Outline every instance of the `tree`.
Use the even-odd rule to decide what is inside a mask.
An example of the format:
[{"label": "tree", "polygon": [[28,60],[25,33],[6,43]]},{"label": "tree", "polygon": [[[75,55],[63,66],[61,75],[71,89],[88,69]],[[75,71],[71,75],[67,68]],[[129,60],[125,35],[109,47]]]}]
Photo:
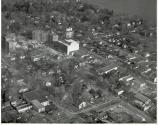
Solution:
[{"label": "tree", "polygon": [[10,25],[10,28],[11,32],[16,33],[18,33],[20,29],[21,28],[19,23],[17,22],[13,23]]},{"label": "tree", "polygon": [[98,89],[96,92],[96,93],[99,97],[103,97],[102,96],[103,93],[101,89]]},{"label": "tree", "polygon": [[107,9],[100,9],[98,15],[99,15],[99,19],[103,21],[109,21],[110,17],[113,15],[113,11],[111,11]]},{"label": "tree", "polygon": [[80,98],[79,98],[82,92],[81,89],[81,82],[80,84],[79,80],[75,80],[73,83],[72,90],[72,94],[73,102],[75,106],[78,106],[81,101]]}]

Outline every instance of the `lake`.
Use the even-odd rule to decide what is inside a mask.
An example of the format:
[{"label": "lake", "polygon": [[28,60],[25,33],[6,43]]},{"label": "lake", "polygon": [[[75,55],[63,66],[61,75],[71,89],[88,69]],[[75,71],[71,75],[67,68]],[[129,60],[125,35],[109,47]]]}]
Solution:
[{"label": "lake", "polygon": [[90,3],[97,5],[98,7],[105,8],[112,10],[114,10],[114,13],[126,13],[130,15],[137,15],[148,21],[151,24],[156,25],[156,0],[86,0]]}]

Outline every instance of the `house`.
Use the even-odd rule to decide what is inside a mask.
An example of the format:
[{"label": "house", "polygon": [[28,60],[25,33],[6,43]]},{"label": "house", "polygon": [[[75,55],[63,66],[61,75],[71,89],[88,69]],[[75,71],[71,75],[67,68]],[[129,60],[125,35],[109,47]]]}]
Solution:
[{"label": "house", "polygon": [[87,103],[85,102],[83,102],[79,104],[79,109],[82,109],[86,107],[87,105]]},{"label": "house", "polygon": [[145,104],[149,104],[151,101],[149,98],[139,93],[137,93],[136,95],[135,93],[135,98],[136,98]]},{"label": "house", "polygon": [[101,68],[97,70],[98,74],[103,75],[105,73],[106,74],[114,70],[117,70],[118,68],[119,67],[114,64],[112,64]]},{"label": "house", "polygon": [[115,89],[116,94],[119,96],[123,94],[124,92],[124,90],[120,89]]},{"label": "house", "polygon": [[45,111],[45,107],[37,100],[32,100],[31,103],[32,104],[34,109],[38,112],[41,113],[39,112],[44,112]]},{"label": "house", "polygon": [[28,102],[32,102],[33,100],[37,100],[44,106],[50,105],[49,104],[49,102],[47,98],[49,95],[50,94],[45,91],[40,89],[41,90],[36,90],[24,93],[23,96],[24,99]]},{"label": "house", "polygon": [[118,80],[120,81],[123,81],[124,80],[128,82],[134,79],[134,77],[130,75],[124,77],[122,77]]},{"label": "house", "polygon": [[23,93],[29,91],[29,89],[27,87],[23,86],[22,86],[19,91],[19,93]]},{"label": "house", "polygon": [[148,105],[144,103],[143,102],[138,100],[134,100],[134,104],[139,108],[142,110],[146,111],[153,105]]}]

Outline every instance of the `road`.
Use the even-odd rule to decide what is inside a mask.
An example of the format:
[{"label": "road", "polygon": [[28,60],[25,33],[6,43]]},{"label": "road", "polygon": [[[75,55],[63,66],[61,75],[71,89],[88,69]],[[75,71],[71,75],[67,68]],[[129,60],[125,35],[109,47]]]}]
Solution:
[{"label": "road", "polygon": [[[92,107],[84,109],[80,111],[72,111],[74,112],[70,111],[62,106],[57,102],[56,102],[52,96],[49,97],[49,98],[53,103],[54,104],[60,109],[66,113],[66,114],[74,116],[74,115],[78,115],[78,114],[87,112],[94,109],[98,108],[103,109],[100,107],[104,107],[104,111],[106,106],[107,108],[108,109],[112,106],[117,103],[118,104],[121,100],[120,99],[115,97],[116,98],[113,98],[107,102],[102,102],[98,104],[92,106]],[[107,107],[107,105],[110,105],[110,106]],[[115,103],[113,104],[111,105],[111,103]]]},{"label": "road", "polygon": [[[146,83],[149,87],[153,89],[154,88],[156,88],[156,85],[151,81],[150,81],[142,76],[138,74],[136,74],[132,71],[134,70],[131,70],[131,69],[127,67],[130,72],[135,78],[136,79],[142,82],[139,83]],[[123,50],[119,47],[113,44],[109,43],[104,40],[101,39],[103,38],[97,37],[98,40],[103,42],[104,43],[105,43],[109,46],[111,46],[112,44],[113,48],[117,49],[122,52],[127,54],[128,56],[130,54],[131,56],[131,54],[124,50]],[[117,57],[115,57],[116,59],[116,63],[118,59],[118,63],[119,61],[122,62],[124,64],[125,61]],[[134,54],[135,56],[141,58],[143,60],[145,60],[144,57],[140,56],[142,55]],[[138,77],[139,75],[140,77],[141,78]]]},{"label": "road", "polygon": [[[97,38],[104,43],[106,43],[109,47],[111,45],[116,49],[117,49],[122,52],[128,54],[126,55],[131,55],[132,56],[133,55],[143,60],[147,60],[145,58],[140,55],[133,53],[135,54],[131,53],[126,52],[128,51],[123,50],[119,47],[113,44],[111,44],[107,42],[106,41],[101,39],[102,38]],[[154,84],[153,82],[146,79],[144,80],[149,82],[147,83]],[[116,59],[123,61],[121,62],[123,62],[125,61],[119,58]],[[131,71],[133,72],[132,69]],[[144,79],[143,77],[142,79]],[[152,60],[152,62],[153,62],[153,61]],[[149,61],[149,63],[150,63],[150,62]]]},{"label": "road", "polygon": [[122,100],[121,105],[125,107],[130,111],[131,111],[132,114],[132,112],[139,117],[143,118],[142,119],[142,120],[145,119],[146,121],[146,122],[150,123],[154,123],[155,121],[144,113],[145,112],[141,111],[128,103],[126,103],[123,101]]},{"label": "road", "polygon": [[[116,104],[117,103],[118,104],[121,100],[119,98],[115,98],[113,99],[109,100],[111,101],[106,102],[102,102],[96,105],[94,105],[91,107],[78,112],[75,112],[72,114],[76,115],[82,113],[88,112],[88,111],[96,109],[96,108],[101,109],[102,109],[103,106],[105,110],[105,106],[108,109],[114,105],[114,104],[111,105],[111,103],[115,103]],[[110,104],[110,106],[107,107],[108,106],[106,105]]]}]

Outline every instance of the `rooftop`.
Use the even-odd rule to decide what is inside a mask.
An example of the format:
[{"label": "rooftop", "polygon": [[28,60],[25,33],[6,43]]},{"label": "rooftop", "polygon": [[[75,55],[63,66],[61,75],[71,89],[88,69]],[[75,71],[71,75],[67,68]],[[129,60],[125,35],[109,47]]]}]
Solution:
[{"label": "rooftop", "polygon": [[115,64],[111,64],[111,65],[106,66],[99,69],[96,71],[101,73],[103,72],[106,72],[110,70],[118,68],[119,67]]},{"label": "rooftop", "polygon": [[24,95],[23,93],[24,98],[28,99],[26,100],[31,102],[33,100],[38,100],[39,102],[43,102],[48,99],[45,97],[50,96],[48,95],[50,94],[45,91],[41,89],[40,90],[36,90],[24,93]]},{"label": "rooftop", "polygon": [[32,100],[31,103],[37,107],[39,109],[43,108],[44,106],[37,100]]},{"label": "rooftop", "polygon": [[139,93],[138,92],[135,96],[136,98],[145,103],[148,101],[149,101],[151,100],[147,97]]},{"label": "rooftop", "polygon": [[80,42],[70,39],[64,39],[66,40],[57,41],[67,46],[69,46],[73,43],[78,43]]}]

